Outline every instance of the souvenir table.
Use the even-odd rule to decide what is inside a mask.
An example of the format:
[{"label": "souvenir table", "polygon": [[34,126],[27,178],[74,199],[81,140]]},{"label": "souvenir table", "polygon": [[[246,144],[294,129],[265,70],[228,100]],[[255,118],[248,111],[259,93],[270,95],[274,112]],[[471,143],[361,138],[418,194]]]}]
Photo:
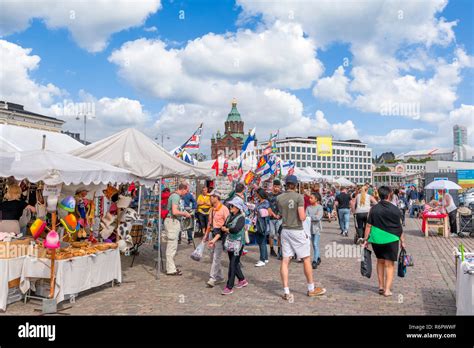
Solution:
[{"label": "souvenir table", "polygon": [[0,293],[0,308],[3,312],[6,310],[8,295],[9,286],[9,282],[21,277],[21,274],[25,257],[23,255],[22,257],[6,259],[0,259],[0,280],[1,284]]},{"label": "souvenir table", "polygon": [[[425,237],[428,237],[429,233],[429,228],[432,227],[439,228],[440,226],[443,230],[443,235],[445,238],[449,237],[448,220],[448,215],[446,214],[437,213],[433,214],[427,213],[423,213],[422,218],[422,231],[425,235]],[[442,224],[440,225],[432,224],[431,225],[430,220],[442,220]]]},{"label": "souvenir table", "polygon": [[474,315],[474,253],[465,253],[465,258],[464,262],[461,261],[461,257],[459,253],[456,256],[456,297],[457,315]]},{"label": "souvenir table", "polygon": [[[99,252],[95,254],[81,256],[55,261],[55,275],[56,283],[54,296],[58,303],[62,302],[67,295],[73,295],[115,280],[120,283],[122,280],[120,256],[119,248]],[[34,281],[39,278],[50,278],[50,259],[44,258],[36,258],[27,256],[24,260],[20,282],[20,289],[24,294],[30,289],[35,290]]]}]

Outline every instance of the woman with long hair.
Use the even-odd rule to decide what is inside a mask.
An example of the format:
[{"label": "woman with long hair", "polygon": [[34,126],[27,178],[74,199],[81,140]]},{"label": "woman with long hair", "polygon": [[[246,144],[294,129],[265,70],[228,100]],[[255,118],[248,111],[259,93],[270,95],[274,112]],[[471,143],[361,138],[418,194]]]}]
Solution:
[{"label": "woman with long hair", "polygon": [[357,235],[357,243],[359,244],[363,239],[368,217],[368,214],[371,207],[371,203],[376,204],[377,202],[374,197],[368,194],[366,186],[362,186],[359,192],[351,203],[352,203],[352,209],[355,214],[355,218]]},{"label": "woman with long hair", "polygon": [[23,200],[20,199],[22,191],[19,185],[15,184],[7,186],[7,192],[5,195],[5,201],[0,203],[0,231],[5,232],[13,232],[18,235],[20,232],[20,223],[19,221],[22,216],[25,209],[29,209],[33,213],[35,213],[36,209]]}]

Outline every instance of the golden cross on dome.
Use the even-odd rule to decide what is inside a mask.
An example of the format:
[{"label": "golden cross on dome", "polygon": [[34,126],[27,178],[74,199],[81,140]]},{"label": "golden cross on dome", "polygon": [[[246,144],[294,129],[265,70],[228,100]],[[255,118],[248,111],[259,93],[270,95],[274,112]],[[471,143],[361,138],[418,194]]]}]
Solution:
[{"label": "golden cross on dome", "polygon": [[232,101],[232,106],[235,107],[237,105],[237,101],[235,97],[234,97]]}]

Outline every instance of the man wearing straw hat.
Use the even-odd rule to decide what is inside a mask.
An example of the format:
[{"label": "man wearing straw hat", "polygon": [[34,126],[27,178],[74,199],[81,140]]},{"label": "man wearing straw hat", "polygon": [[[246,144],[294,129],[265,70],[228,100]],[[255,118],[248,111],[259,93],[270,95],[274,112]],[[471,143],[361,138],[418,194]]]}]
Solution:
[{"label": "man wearing straw hat", "polygon": [[180,210],[180,200],[189,190],[188,184],[182,183],[178,185],[178,189],[169,197],[167,210],[169,211],[168,215],[164,221],[164,225],[167,237],[166,258],[166,269],[167,275],[176,276],[181,276],[182,274],[181,270],[177,269],[175,265],[174,258],[177,251],[178,239],[181,227],[179,217],[191,218],[191,216],[188,212]]}]

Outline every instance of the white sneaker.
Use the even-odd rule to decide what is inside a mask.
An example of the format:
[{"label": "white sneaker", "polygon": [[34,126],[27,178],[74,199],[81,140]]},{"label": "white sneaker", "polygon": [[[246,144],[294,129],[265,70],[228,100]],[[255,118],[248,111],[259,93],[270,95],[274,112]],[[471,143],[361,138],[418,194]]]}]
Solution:
[{"label": "white sneaker", "polygon": [[255,267],[261,267],[266,265],[266,263],[259,260],[255,265]]},{"label": "white sneaker", "polygon": [[265,260],[265,263],[269,263],[269,260]]}]

